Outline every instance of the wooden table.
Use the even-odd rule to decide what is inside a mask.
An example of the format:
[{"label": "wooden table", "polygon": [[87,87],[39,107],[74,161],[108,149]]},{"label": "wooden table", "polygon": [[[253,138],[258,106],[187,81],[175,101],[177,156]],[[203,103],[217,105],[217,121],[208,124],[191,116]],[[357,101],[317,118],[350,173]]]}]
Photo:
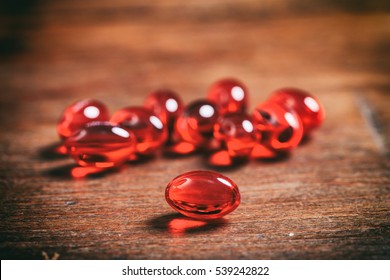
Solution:
[{"label": "wooden table", "polygon": [[[0,70],[1,183],[0,194],[0,255],[2,259],[38,259],[49,258],[72,259],[390,259],[390,95],[390,9],[387,1],[354,2],[320,1],[315,5],[310,1],[203,1],[153,1],[153,5],[142,1],[86,1],[26,1],[23,9],[2,4]],[[69,172],[74,165],[73,160],[56,155],[53,151],[59,140],[54,127],[63,109],[75,100],[90,97],[102,100],[114,111],[127,105],[140,105],[150,90],[167,86],[180,93],[185,102],[204,97],[208,87],[213,81],[226,76],[235,76],[247,84],[251,93],[251,109],[266,98],[271,91],[284,86],[294,86],[312,91],[323,103],[327,112],[326,122],[309,140],[294,151],[289,158],[273,161],[252,161],[245,165],[220,171],[238,184],[242,195],[242,203],[237,210],[216,223],[196,226],[175,213],[164,200],[165,185],[174,177],[189,170],[211,169],[200,155],[174,159],[162,157],[138,164],[128,164],[120,171],[81,180],[72,179]]]}]

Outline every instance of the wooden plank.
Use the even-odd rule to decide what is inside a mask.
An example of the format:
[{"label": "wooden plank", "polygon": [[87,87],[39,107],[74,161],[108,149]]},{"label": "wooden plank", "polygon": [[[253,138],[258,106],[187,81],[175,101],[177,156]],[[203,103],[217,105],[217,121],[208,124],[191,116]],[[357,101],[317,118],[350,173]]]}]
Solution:
[{"label": "wooden plank", "polygon": [[[199,4],[195,9],[171,0],[159,19],[157,7],[164,6],[160,1],[154,7],[140,2],[128,7],[127,1],[103,2],[100,7],[71,2],[67,4],[48,4],[39,8],[39,16],[29,18],[38,25],[22,29],[22,51],[7,55],[0,63],[1,136],[0,145],[0,255],[2,259],[23,258],[103,259],[388,259],[390,250],[390,222],[389,97],[389,51],[390,18],[386,9],[379,12],[374,8],[355,14],[334,7],[322,14],[283,10],[286,2],[259,8],[274,10],[278,17],[244,16],[259,1],[245,1],[237,18],[226,15],[207,21],[200,20],[204,8],[211,15],[224,13],[221,5],[213,1],[206,8]],[[174,177],[189,170],[210,168],[201,156],[171,159],[162,157],[140,164],[128,164],[120,171],[82,180],[73,180],[69,173],[74,164],[71,159],[55,156],[52,151],[58,140],[55,130],[56,121],[64,107],[76,99],[94,97],[103,100],[114,111],[128,104],[141,104],[149,91],[164,86],[177,90],[186,102],[203,97],[210,83],[223,76],[236,76],[245,81],[251,90],[251,108],[266,98],[270,91],[283,86],[296,86],[315,92],[327,110],[327,120],[311,139],[293,152],[290,157],[277,161],[254,161],[245,165],[219,171],[232,178],[240,187],[243,202],[238,209],[221,221],[200,226],[174,213],[166,203],[164,197],[165,185]],[[109,9],[120,10],[127,6],[122,17],[99,21],[99,14],[92,11]],[[138,4],[151,13],[133,20],[125,18],[137,9]],[[168,17],[179,8],[194,16],[176,19]],[[82,19],[87,6],[91,17]],[[70,13],[72,21],[63,21]]]}]

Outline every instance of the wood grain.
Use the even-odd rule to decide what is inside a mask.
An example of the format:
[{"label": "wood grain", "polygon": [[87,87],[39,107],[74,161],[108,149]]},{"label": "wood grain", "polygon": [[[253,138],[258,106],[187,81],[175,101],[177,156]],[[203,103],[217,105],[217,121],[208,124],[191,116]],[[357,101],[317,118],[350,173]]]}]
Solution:
[{"label": "wood grain", "polygon": [[[315,1],[233,1],[153,1],[152,5],[142,1],[117,1],[55,1],[26,1],[30,6],[22,11],[8,9],[2,16],[0,63],[0,159],[0,255],[2,259],[41,259],[53,257],[63,259],[390,259],[390,99],[389,95],[390,53],[390,9],[386,1]],[[71,159],[60,157],[52,151],[59,141],[55,131],[56,121],[65,106],[77,99],[92,97],[102,100],[114,111],[126,105],[141,104],[149,91],[161,87],[176,89],[186,102],[203,97],[210,83],[223,76],[233,76],[245,81],[251,92],[251,109],[273,90],[285,86],[296,86],[312,91],[323,103],[327,112],[326,122],[312,137],[286,158],[273,161],[256,161],[220,171],[238,183],[242,196],[242,205],[223,220],[197,227],[173,212],[164,200],[165,185],[174,177],[189,170],[211,169],[200,155],[175,159],[163,157],[137,164],[128,164],[119,171],[81,180],[71,179],[70,171],[74,164]]]}]

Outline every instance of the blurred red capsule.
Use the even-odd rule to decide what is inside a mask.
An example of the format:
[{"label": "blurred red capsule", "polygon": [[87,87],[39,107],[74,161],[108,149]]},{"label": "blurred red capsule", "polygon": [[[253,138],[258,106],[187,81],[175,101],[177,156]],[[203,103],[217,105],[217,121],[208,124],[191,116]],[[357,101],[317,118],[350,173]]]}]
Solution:
[{"label": "blurred red capsule", "polygon": [[261,144],[276,151],[287,151],[298,146],[303,136],[303,126],[299,117],[295,112],[284,107],[269,100],[258,105],[253,114],[256,130],[260,132],[262,136]]},{"label": "blurred red capsule", "polygon": [[149,94],[144,103],[144,106],[152,111],[163,123],[166,127],[168,131],[168,144],[174,142],[173,136],[174,128],[174,124],[176,120],[183,110],[183,103],[179,96],[174,92],[170,90],[166,89],[162,89],[153,92]]},{"label": "blurred red capsule", "polygon": [[277,103],[287,108],[296,112],[302,121],[304,133],[306,135],[310,133],[314,129],[321,125],[325,118],[325,112],[324,108],[317,98],[316,98],[309,93],[303,90],[292,88],[284,88],[276,91],[272,93],[269,100],[273,102]]},{"label": "blurred red capsule", "polygon": [[174,123],[175,119],[180,115],[183,110],[183,103],[179,96],[174,92],[170,90],[166,89],[161,89],[163,90],[158,90],[153,92],[149,94],[144,103],[144,106],[152,111],[155,115],[159,117],[162,122],[167,126],[169,126]]},{"label": "blurred red capsule", "polygon": [[180,139],[193,144],[197,147],[206,147],[208,143],[213,136],[214,125],[218,119],[219,114],[218,113],[215,106],[212,102],[205,100],[198,100],[189,104],[185,109],[181,116],[177,120],[175,126],[175,133],[177,133]]},{"label": "blurred red capsule", "polygon": [[249,157],[250,154],[255,145],[259,142],[261,137],[260,133],[256,130],[254,126],[252,117],[245,114],[239,113],[231,113],[222,116],[219,118],[214,128],[214,134],[215,138],[223,143],[227,149],[230,156],[234,158],[235,157]]},{"label": "blurred red capsule", "polygon": [[57,131],[59,135],[62,139],[66,139],[84,127],[87,123],[97,121],[109,121],[109,113],[107,108],[104,104],[99,101],[91,99],[85,99],[80,101],[79,101],[72,104],[65,109],[60,118],[57,125]]},{"label": "blurred red capsule", "polygon": [[168,134],[167,129],[159,118],[150,110],[143,107],[134,106],[122,109],[116,112],[111,118],[110,122],[114,124],[132,131],[137,139],[136,152],[141,155],[150,155],[154,153],[166,142]]},{"label": "blurred red capsule", "polygon": [[207,98],[216,104],[218,110],[221,115],[229,113],[243,113],[246,111],[248,102],[248,91],[246,86],[241,82],[235,79],[231,78],[225,78],[227,79],[222,79],[214,83],[210,88],[207,94]]},{"label": "blurred red capsule", "polygon": [[102,168],[108,168],[121,165],[123,163],[128,159],[131,154],[135,152],[135,146],[136,142],[134,134],[132,132],[120,127],[112,125],[107,122],[94,122],[86,125],[85,127],[66,139],[65,144],[68,152],[77,162],[80,166]]}]

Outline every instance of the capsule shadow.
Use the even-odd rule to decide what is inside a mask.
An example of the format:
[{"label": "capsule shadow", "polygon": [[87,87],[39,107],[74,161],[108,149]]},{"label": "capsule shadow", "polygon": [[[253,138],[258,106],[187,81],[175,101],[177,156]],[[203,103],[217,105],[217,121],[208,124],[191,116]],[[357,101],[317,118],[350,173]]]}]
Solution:
[{"label": "capsule shadow", "polygon": [[153,155],[133,155],[134,157],[130,159],[126,162],[126,164],[131,165],[139,165],[146,164],[151,162],[157,158],[157,155],[151,154]]},{"label": "capsule shadow", "polygon": [[290,158],[291,154],[288,152],[278,152],[274,157],[266,158],[259,158],[254,160],[258,162],[272,163],[276,163],[286,161]]},{"label": "capsule shadow", "polygon": [[168,233],[173,236],[182,236],[190,234],[213,231],[226,226],[227,222],[226,219],[221,218],[216,220],[207,221],[201,220],[197,220],[186,217],[178,213],[172,213],[156,217],[148,221],[148,224],[152,229]]},{"label": "capsule shadow", "polygon": [[64,147],[61,142],[57,142],[43,147],[38,150],[38,154],[39,158],[49,161],[64,159],[69,157],[65,152]]},{"label": "capsule shadow", "polygon": [[303,146],[311,142],[312,138],[311,135],[304,135],[301,140],[299,144],[299,146]]}]

